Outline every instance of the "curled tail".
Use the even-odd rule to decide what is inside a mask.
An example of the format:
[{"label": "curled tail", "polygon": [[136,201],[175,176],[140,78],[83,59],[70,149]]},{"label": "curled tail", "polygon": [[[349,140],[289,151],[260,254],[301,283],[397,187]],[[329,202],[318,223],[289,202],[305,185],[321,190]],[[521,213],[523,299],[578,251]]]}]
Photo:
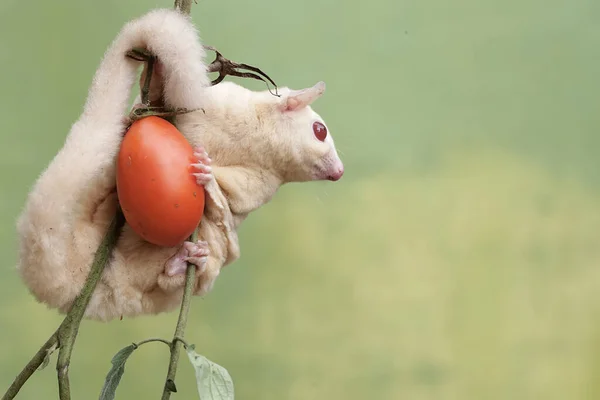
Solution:
[{"label": "curled tail", "polygon": [[126,24],[108,48],[94,76],[82,114],[72,127],[63,146],[39,178],[30,192],[17,224],[20,245],[18,269],[26,284],[37,298],[52,306],[62,306],[72,299],[80,289],[89,270],[91,259],[112,216],[110,210],[116,198],[111,194],[116,184],[116,160],[125,126],[124,118],[132,89],[141,63],[125,56],[133,48],[145,48],[158,57],[162,65],[167,105],[174,107],[199,108],[203,106],[204,90],[210,83],[204,62],[205,52],[190,18],[174,10],[156,9]]},{"label": "curled tail", "polygon": [[205,51],[198,39],[198,34],[189,17],[177,11],[169,9],[156,9],[126,24],[106,52],[93,80],[84,109],[83,117],[106,120],[120,117],[127,106],[131,88],[137,76],[139,62],[125,57],[126,52],[134,48],[145,48],[158,57],[164,67],[165,92],[168,97],[166,101],[171,107],[200,108],[202,104],[202,89],[210,85],[205,64],[202,62],[205,56]]}]

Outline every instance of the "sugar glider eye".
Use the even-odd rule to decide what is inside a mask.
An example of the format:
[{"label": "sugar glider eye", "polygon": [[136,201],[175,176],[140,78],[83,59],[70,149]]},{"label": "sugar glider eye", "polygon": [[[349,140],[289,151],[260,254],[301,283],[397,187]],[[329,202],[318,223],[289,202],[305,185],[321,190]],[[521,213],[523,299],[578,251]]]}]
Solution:
[{"label": "sugar glider eye", "polygon": [[313,123],[313,131],[316,138],[320,141],[324,142],[327,136],[327,129],[323,123],[317,121]]}]

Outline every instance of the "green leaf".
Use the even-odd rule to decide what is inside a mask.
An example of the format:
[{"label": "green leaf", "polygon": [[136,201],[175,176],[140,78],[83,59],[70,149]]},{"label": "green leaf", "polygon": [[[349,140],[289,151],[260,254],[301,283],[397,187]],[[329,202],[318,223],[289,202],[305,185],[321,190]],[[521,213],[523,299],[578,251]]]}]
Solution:
[{"label": "green leaf", "polygon": [[233,382],[227,370],[221,366],[209,360],[205,357],[194,352],[194,345],[191,345],[186,348],[187,355],[195,369],[195,373],[196,377],[199,396],[201,400],[234,400],[234,391]]},{"label": "green leaf", "polygon": [[56,343],[46,350],[46,353],[42,363],[38,368],[38,370],[43,370],[49,363],[51,354],[58,348],[58,343]]},{"label": "green leaf", "polygon": [[138,346],[136,344],[132,344],[118,351],[111,361],[112,366],[107,375],[99,399],[102,400],[111,400],[115,398],[115,393],[124,372],[125,363],[129,357]]}]

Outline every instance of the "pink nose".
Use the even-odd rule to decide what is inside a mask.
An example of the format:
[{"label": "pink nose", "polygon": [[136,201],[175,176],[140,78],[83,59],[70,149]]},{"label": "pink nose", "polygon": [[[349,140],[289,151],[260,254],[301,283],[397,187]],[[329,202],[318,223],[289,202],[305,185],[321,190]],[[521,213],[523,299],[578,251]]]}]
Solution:
[{"label": "pink nose", "polygon": [[344,169],[343,166],[339,168],[338,168],[335,172],[328,176],[328,180],[333,181],[338,181],[342,177],[344,173]]}]

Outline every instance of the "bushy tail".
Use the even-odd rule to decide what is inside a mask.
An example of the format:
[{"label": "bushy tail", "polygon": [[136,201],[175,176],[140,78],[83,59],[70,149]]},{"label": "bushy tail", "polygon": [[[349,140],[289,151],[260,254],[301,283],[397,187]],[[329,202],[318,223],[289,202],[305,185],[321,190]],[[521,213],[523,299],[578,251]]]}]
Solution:
[{"label": "bushy tail", "polygon": [[17,223],[20,245],[19,270],[26,283],[37,298],[56,306],[64,304],[78,292],[89,269],[89,259],[96,249],[110,219],[111,214],[97,220],[93,214],[115,188],[116,174],[115,163],[125,127],[124,118],[126,114],[132,87],[136,80],[141,63],[125,56],[132,48],[145,48],[157,56],[162,65],[167,106],[197,109],[203,106],[204,89],[210,85],[204,61],[205,52],[190,18],[174,10],[156,9],[126,24],[107,50],[93,79],[82,115],[72,127],[62,148],[39,178],[29,194],[25,207]]},{"label": "bushy tail", "polygon": [[165,92],[168,97],[165,101],[170,107],[197,108],[202,106],[202,89],[210,84],[205,65],[202,61],[206,54],[198,38],[198,34],[189,17],[177,11],[169,9],[156,9],[126,24],[106,52],[91,85],[87,101],[84,108],[84,117],[104,120],[118,118],[127,107],[131,89],[137,76],[140,63],[125,57],[126,52],[134,48],[145,48],[158,57],[164,67]]}]

